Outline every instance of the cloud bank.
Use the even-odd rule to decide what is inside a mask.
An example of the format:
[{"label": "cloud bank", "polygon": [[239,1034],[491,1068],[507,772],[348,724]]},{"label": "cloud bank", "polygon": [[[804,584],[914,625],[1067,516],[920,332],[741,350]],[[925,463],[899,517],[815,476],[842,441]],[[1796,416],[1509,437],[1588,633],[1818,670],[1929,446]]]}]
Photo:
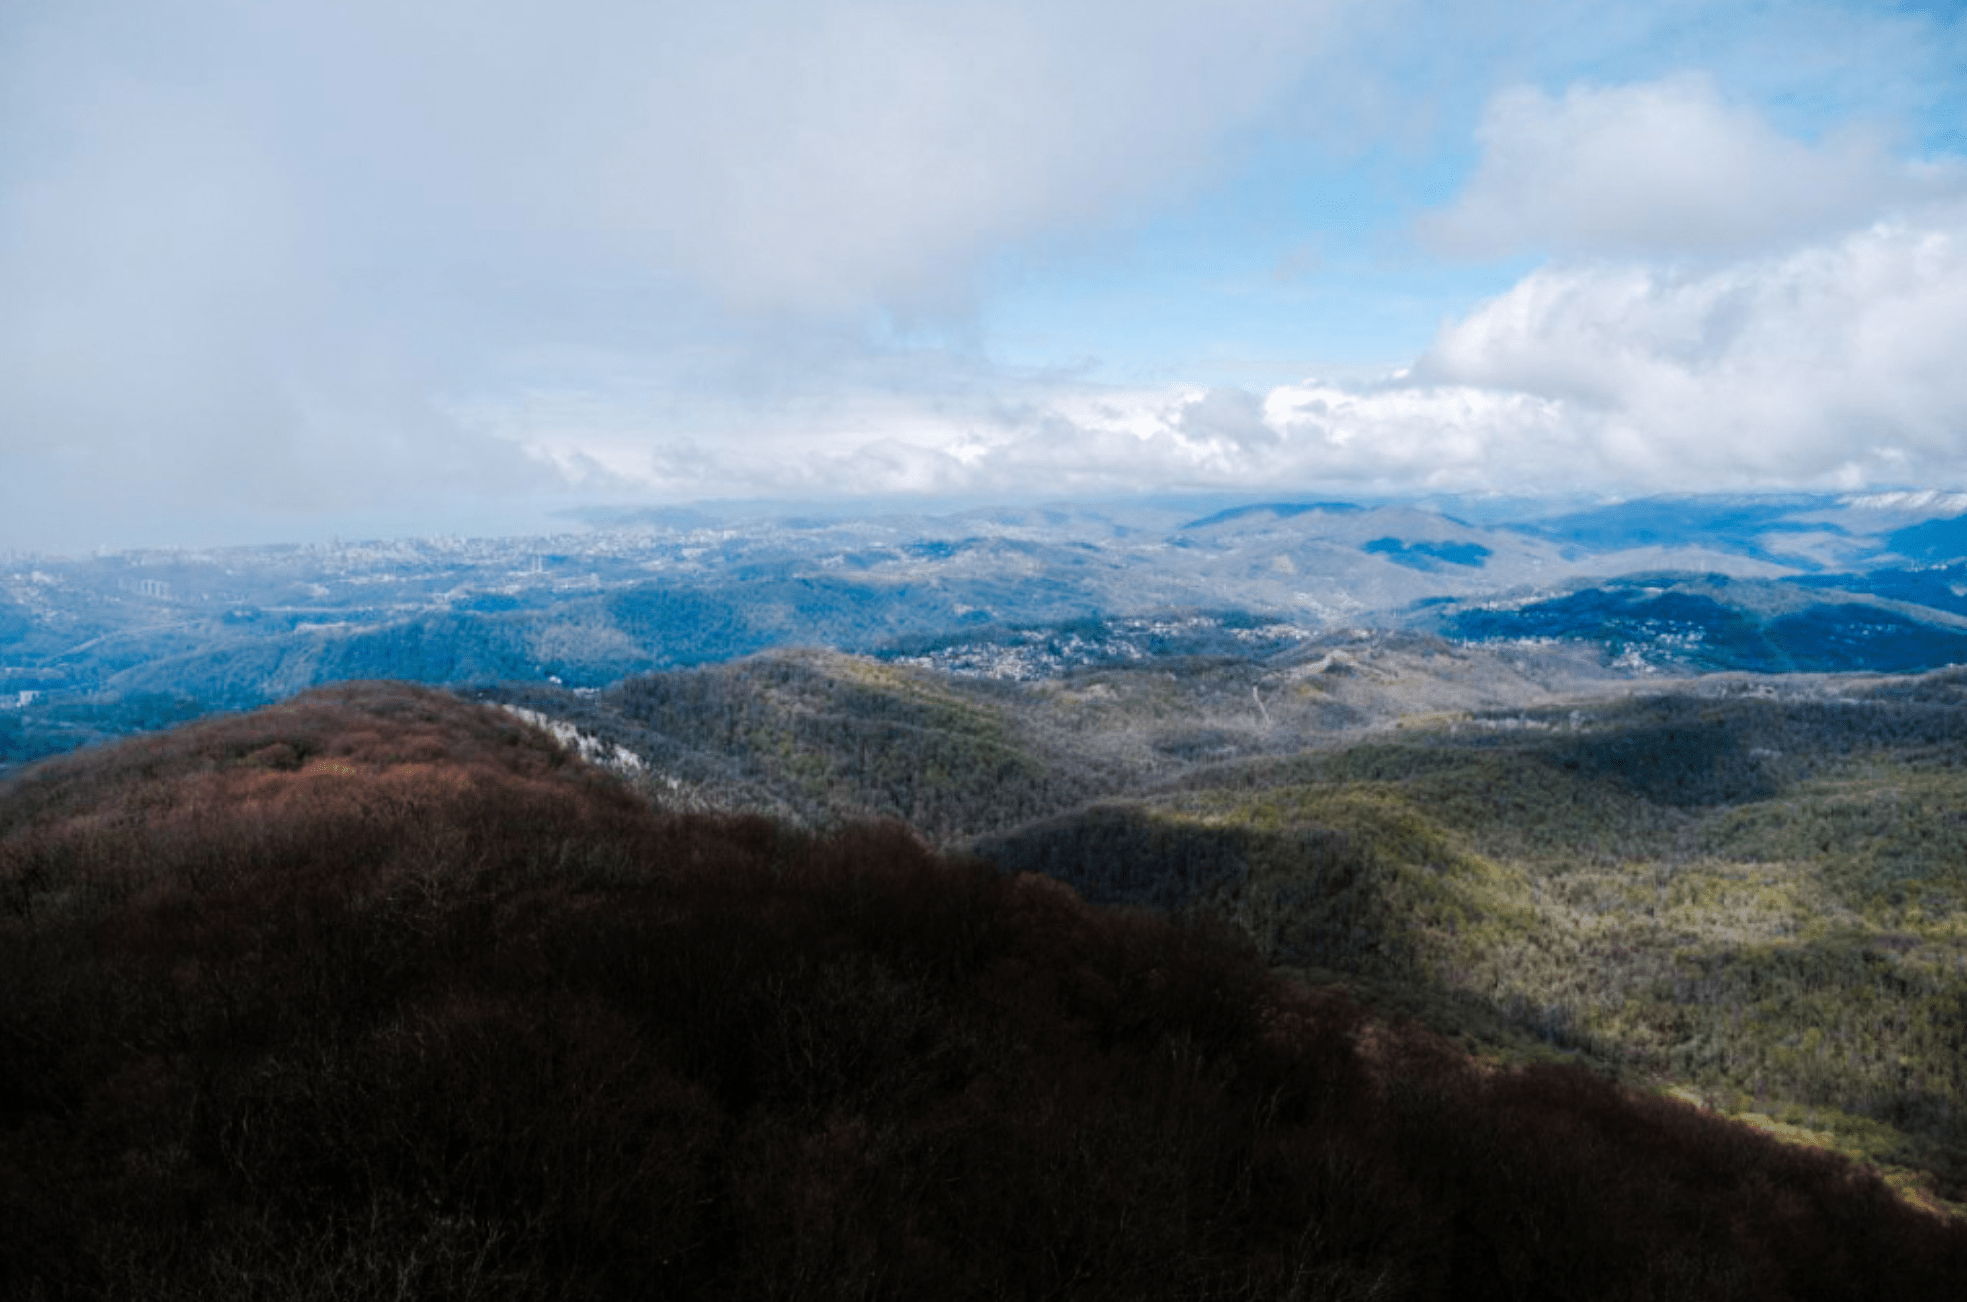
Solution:
[{"label": "cloud bank", "polygon": [[[1912,152],[1882,123],[1967,87],[1940,20],[1841,4],[1751,5],[1230,0],[1207,7],[1167,0],[736,0],[716,6],[527,0],[290,6],[101,3],[0,7],[0,546],[33,547],[473,527],[566,500],[914,494],[1023,495],[1192,488],[1359,492],[1967,483],[1967,395],[1948,358],[1967,331],[1967,171],[1955,156]],[[1085,257],[1125,290],[1130,229],[1184,204],[1204,243],[1320,250],[1263,281],[1315,311],[1333,278],[1470,278],[1432,339],[1414,329],[1405,366],[1374,381],[1232,388],[1183,382],[1180,355],[1139,369],[1173,380],[1094,384],[1072,366],[1009,365],[983,327],[992,295]],[[1346,219],[1387,186],[1386,265],[1348,264]],[[1810,130],[1774,109],[1819,82],[1837,89]],[[1880,88],[1874,118],[1850,108],[1886,67],[1912,69],[1915,86]],[[1249,212],[1239,182],[1274,167],[1298,169]]]},{"label": "cloud bank", "polygon": [[88,6],[10,6],[0,18],[0,455],[0,515],[12,536],[76,535],[76,503],[94,503],[104,537],[128,514],[219,516],[244,501],[268,518],[440,495],[522,494],[562,485],[554,463],[460,425],[450,412],[475,394],[522,392],[568,355],[636,357],[645,370],[672,375],[723,343],[740,402],[801,383],[802,354],[870,316],[957,323],[1006,251],[1079,232],[1216,173],[1225,137],[1255,121],[1321,47],[1340,2],[1110,3],[1081,0],[743,0],[700,6],[597,0],[490,0],[268,7],[196,0],[168,8],[112,1]]},{"label": "cloud bank", "polygon": [[1496,256],[1528,251],[1625,255],[1742,255],[1794,240],[1834,233],[1908,207],[1961,194],[1967,175],[1957,163],[1925,164],[1898,159],[1881,131],[1848,126],[1815,143],[1781,134],[1753,107],[1728,104],[1708,77],[1687,73],[1656,82],[1619,86],[1573,85],[1558,99],[1533,88],[1515,88],[1493,98],[1474,134],[1483,152],[1473,180],[1446,211],[1422,220],[1419,233],[1433,247],[1458,256]]},{"label": "cloud bank", "polygon": [[1683,491],[1967,483],[1967,372],[1958,359],[1967,331],[1967,211],[1918,222],[1886,222],[1779,256],[1693,270],[1619,260],[1545,267],[1445,328],[1412,367],[1372,384],[1304,383],[1252,394],[1234,388],[1109,390],[1024,379],[1025,402],[970,407],[891,400],[853,404],[857,419],[818,439],[805,423],[732,443],[615,441],[621,483],[701,485],[711,494],[836,493],[1114,492],[1144,487],[1264,489],[1285,485],[1366,492]]}]

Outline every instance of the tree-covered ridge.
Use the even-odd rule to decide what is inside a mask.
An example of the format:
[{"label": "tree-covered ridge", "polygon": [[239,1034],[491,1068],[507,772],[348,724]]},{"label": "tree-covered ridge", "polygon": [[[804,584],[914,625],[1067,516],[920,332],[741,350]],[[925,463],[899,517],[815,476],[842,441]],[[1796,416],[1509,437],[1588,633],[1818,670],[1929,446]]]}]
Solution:
[{"label": "tree-covered ridge", "polygon": [[1094,797],[1131,791],[1236,757],[1291,754],[1328,745],[1412,713],[1553,702],[1580,688],[1620,683],[1574,647],[1464,648],[1425,635],[1350,633],[1300,642],[1264,656],[1200,655],[1149,656],[1036,681],[941,673],[913,663],[806,650],[769,652],[732,663],[630,678],[599,692],[518,683],[471,690],[470,696],[534,710],[644,759],[646,792],[668,807],[757,811],[816,827],[864,817],[898,818],[943,845],[1074,808]]},{"label": "tree-covered ridge", "polygon": [[[0,1261],[20,1296],[162,1298],[1132,1298],[1953,1298],[1967,1264],[1967,1224],[1910,1208],[1864,1169],[1567,1066],[1487,1067],[1414,1023],[1372,1015],[1340,994],[1277,979],[1238,929],[1092,906],[1058,882],[937,855],[894,824],[817,837],[757,818],[664,815],[511,715],[404,685],[367,683],[61,760],[0,788]],[[1442,897],[1476,907],[1514,881],[1382,795],[1338,787],[1303,844],[1335,866],[1414,859],[1458,883]],[[1234,820],[1258,861],[1267,832]]]},{"label": "tree-covered ridge", "polygon": [[1164,793],[1077,812],[978,842],[979,851],[1002,867],[1056,874],[1096,901],[1144,903],[1231,920],[1278,966],[1349,974],[1470,1043],[1522,1053],[1531,1041],[1584,1056],[1620,1078],[1697,1090],[1715,1105],[1902,1168],[1906,1186],[1967,1203],[1967,739],[1966,673],[1856,686],[1845,698],[1819,701],[1669,696],[1443,721],[1356,746],[1199,772]]},{"label": "tree-covered ridge", "polygon": [[1123,784],[1121,773],[1085,763],[1021,725],[1013,703],[1020,689],[992,683],[952,682],[925,671],[822,652],[778,652],[727,665],[634,678],[591,696],[553,689],[502,687],[471,693],[478,698],[536,710],[637,755],[647,767],[637,782],[648,797],[670,809],[759,812],[810,828],[831,828],[856,819],[901,819],[939,843],[1074,806]]},{"label": "tree-covered ridge", "polygon": [[1967,617],[1956,611],[1958,575],[1882,573],[1875,576],[1798,576],[1792,581],[1732,579],[1720,574],[1636,574],[1597,583],[1574,582],[1568,591],[1462,603],[1424,603],[1408,616],[1408,622],[1463,641],[1559,639],[1601,646],[1609,658],[1688,672],[1742,671],[1767,673],[1920,672],[1967,661]]}]

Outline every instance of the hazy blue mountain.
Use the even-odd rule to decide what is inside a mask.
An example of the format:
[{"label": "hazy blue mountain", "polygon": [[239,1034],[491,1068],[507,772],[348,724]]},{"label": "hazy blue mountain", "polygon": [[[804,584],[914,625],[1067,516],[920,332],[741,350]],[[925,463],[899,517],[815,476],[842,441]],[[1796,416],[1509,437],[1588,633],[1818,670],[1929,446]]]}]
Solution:
[{"label": "hazy blue mountain", "polygon": [[1847,591],[1812,582],[1731,579],[1724,575],[1638,575],[1545,597],[1469,603],[1434,602],[1410,612],[1409,624],[1462,640],[1563,639],[1596,643],[1613,659],[1681,671],[1826,672],[1852,671],[1917,672],[1967,661],[1967,616],[1869,593]]},{"label": "hazy blue mountain", "polygon": [[1854,593],[1864,593],[1894,601],[1967,616],[1967,561],[1956,561],[1910,569],[1883,568],[1861,573],[1797,576],[1788,582],[1802,588],[1831,588]]},{"label": "hazy blue mountain", "polygon": [[1474,542],[1419,542],[1409,543],[1393,537],[1384,537],[1369,542],[1361,549],[1369,553],[1384,555],[1397,564],[1430,573],[1438,572],[1444,564],[1480,569],[1492,553],[1488,547]]},{"label": "hazy blue mountain", "polygon": [[1279,521],[1314,512],[1329,515],[1353,514],[1365,509],[1358,505],[1344,502],[1310,502],[1306,503],[1266,503],[1229,508],[1183,525],[1183,531],[1201,530],[1223,525],[1254,520]]},{"label": "hazy blue mountain", "polygon": [[1890,544],[1893,550],[1910,559],[1935,563],[1954,561],[1967,556],[1967,517],[1957,516],[1952,518],[1931,520],[1896,531],[1890,535]]},{"label": "hazy blue mountain", "polygon": [[1766,547],[1770,535],[1808,532],[1818,527],[1841,533],[1837,525],[1819,526],[1796,520],[1798,513],[1834,508],[1837,499],[1825,496],[1784,496],[1776,497],[1683,497],[1643,499],[1512,525],[1522,532],[1553,539],[1580,551],[1604,552],[1682,543],[1693,538],[1771,560],[1778,557]]},{"label": "hazy blue mountain", "polygon": [[[1594,647],[1607,659],[1681,669],[1922,669],[1962,659],[1967,599],[1967,497],[1904,493],[1859,497],[1667,498],[1557,511],[1533,503],[1182,499],[961,509],[858,517],[816,506],[793,515],[761,505],[586,511],[587,532],[535,538],[434,538],[308,546],[155,550],[72,558],[13,555],[0,568],[0,760],[67,748],[156,716],[155,699],[179,701],[169,712],[251,706],[320,683],[370,675],[436,683],[534,681],[597,689],[635,673],[716,663],[786,645],[931,658],[947,667],[1017,661],[1039,675],[1136,654],[1244,654],[1255,629],[1417,628],[1464,640],[1558,639]],[[1175,625],[1201,611],[1220,621],[1205,631],[1146,635],[1112,621]]]}]

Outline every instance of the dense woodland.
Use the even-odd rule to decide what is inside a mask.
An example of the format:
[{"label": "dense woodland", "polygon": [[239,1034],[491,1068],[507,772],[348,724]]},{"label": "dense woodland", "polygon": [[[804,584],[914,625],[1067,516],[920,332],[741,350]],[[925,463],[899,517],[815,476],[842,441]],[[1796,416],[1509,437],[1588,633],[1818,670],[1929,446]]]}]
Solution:
[{"label": "dense woodland", "polygon": [[532,709],[641,756],[656,775],[646,793],[674,807],[766,812],[819,830],[850,819],[897,818],[943,846],[1079,807],[1093,797],[1137,791],[1232,756],[1290,755],[1413,711],[1552,699],[1552,686],[1576,681],[1579,658],[1561,651],[1457,648],[1435,637],[1351,634],[1306,643],[1260,659],[1222,655],[1154,655],[1122,667],[1091,668],[1040,682],[1000,681],[821,651],[778,651],[725,664],[631,678],[596,692],[520,682],[466,690],[470,697]]},{"label": "dense woodland", "polygon": [[961,683],[860,658],[818,653],[776,653],[727,665],[627,679],[592,698],[553,688],[511,685],[473,691],[473,697],[531,708],[633,752],[661,776],[643,784],[649,797],[676,808],[759,811],[819,830],[857,819],[898,818],[938,844],[1058,812],[1128,787],[1136,772],[1124,763],[1073,749],[1066,740],[1030,726],[1030,691],[1018,685],[975,680]]},{"label": "dense woodland", "polygon": [[[936,853],[899,825],[863,825],[822,837],[761,818],[666,814],[511,716],[420,688],[365,683],[51,762],[0,787],[0,1258],[12,1296],[197,1298],[952,1297],[1001,1298],[1956,1298],[1967,1269],[1967,1222],[1911,1206],[1869,1169],[1569,1065],[1487,1065],[1416,1022],[1379,1016],[1341,993],[1279,979],[1244,930],[1208,918],[1095,906],[1054,880]],[[1362,859],[1355,829],[1302,842],[1335,865]]]},{"label": "dense woodland", "polygon": [[1501,710],[1451,709],[1361,731],[1407,704],[1457,704],[1455,673],[1493,686],[1510,662],[1428,639],[1377,640],[1297,662],[1155,661],[1033,685],[964,681],[843,656],[785,655],[630,681],[589,698],[551,690],[501,693],[649,756],[641,787],[666,808],[752,810],[821,830],[856,818],[893,817],[1004,869],[1053,875],[1094,901],[1210,916],[1238,928],[1276,968],[1327,974],[1501,1061],[1576,1060],[1624,1083],[1681,1090],[1720,1112],[1873,1162],[1912,1196],[1967,1205],[1967,869],[1967,673],[1946,670],[1918,677],[1713,678]]},{"label": "dense woodland", "polygon": [[1233,921],[1274,965],[1362,977],[1445,1032],[1516,1058],[1574,1056],[1623,1081],[1680,1086],[1721,1111],[1894,1167],[1907,1188],[1967,1202],[1967,745],[1966,675],[1954,670],[1831,702],[1653,697],[1595,708],[1472,719],[1288,759],[1254,760],[1189,775],[1163,794],[1076,811],[977,842],[976,849],[1003,869],[1047,872],[1099,902],[1146,904]]}]

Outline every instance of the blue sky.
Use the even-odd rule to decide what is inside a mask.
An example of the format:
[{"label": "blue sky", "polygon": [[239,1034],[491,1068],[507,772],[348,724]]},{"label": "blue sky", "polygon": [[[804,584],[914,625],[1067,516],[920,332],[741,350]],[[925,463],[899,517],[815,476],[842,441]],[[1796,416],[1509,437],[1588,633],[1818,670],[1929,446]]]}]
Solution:
[{"label": "blue sky", "polygon": [[542,527],[570,504],[745,499],[1029,498],[1185,491],[1375,495],[1960,487],[1967,481],[1967,30],[1958,4],[1417,0],[1177,3],[1152,0],[729,0],[714,7],[593,0],[260,5],[241,0],[79,0],[0,13],[0,547],[48,549]]}]

